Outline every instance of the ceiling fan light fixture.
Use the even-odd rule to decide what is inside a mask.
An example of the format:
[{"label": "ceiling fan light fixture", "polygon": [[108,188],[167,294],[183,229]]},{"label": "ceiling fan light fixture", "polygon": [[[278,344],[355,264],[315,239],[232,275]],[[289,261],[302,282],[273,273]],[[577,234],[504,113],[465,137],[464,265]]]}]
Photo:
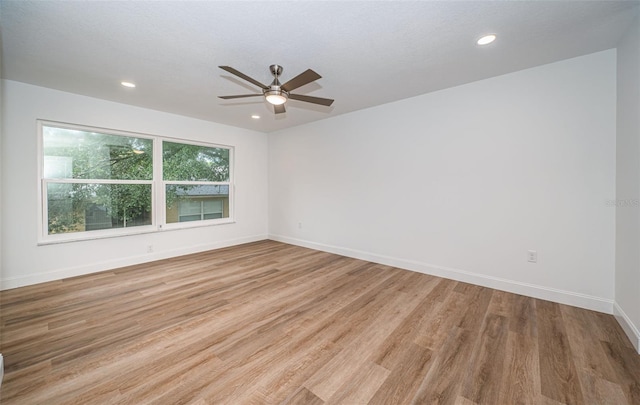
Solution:
[{"label": "ceiling fan light fixture", "polygon": [[264,92],[267,102],[268,102],[273,105],[281,105],[285,103],[288,99],[286,92],[279,90],[269,90]]}]

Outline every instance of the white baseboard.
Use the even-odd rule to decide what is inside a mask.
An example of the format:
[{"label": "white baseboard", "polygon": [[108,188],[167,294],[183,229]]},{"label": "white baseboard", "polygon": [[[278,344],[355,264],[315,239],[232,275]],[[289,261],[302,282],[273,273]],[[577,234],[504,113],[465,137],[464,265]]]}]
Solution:
[{"label": "white baseboard", "polygon": [[[183,248],[130,257],[48,272],[0,280],[0,290],[9,289],[82,275],[189,254],[268,239],[336,254],[446,278],[560,303],[611,314],[614,313],[614,302],[610,300],[584,294],[514,281],[456,269],[392,257],[351,249],[317,243],[304,240],[271,234],[272,235],[258,235],[197,245]],[[621,309],[617,307],[620,317],[616,316],[630,338],[637,346],[640,334]]]},{"label": "white baseboard", "polygon": [[621,326],[625,333],[632,343],[640,355],[640,332],[636,326],[618,304],[617,302],[614,302],[613,314],[618,322]]},{"label": "white baseboard", "polygon": [[268,235],[255,235],[247,237],[206,243],[188,247],[157,252],[113,260],[105,261],[88,265],[62,269],[53,271],[10,278],[0,280],[0,290],[6,290],[51,281],[109,270],[122,267],[144,263],[174,257],[206,251],[268,239]]},{"label": "white baseboard", "polygon": [[317,243],[279,235],[270,234],[269,239],[281,242],[349,257],[427,274],[469,283],[527,296],[605,313],[613,314],[613,300],[606,299],[599,297],[563,290],[489,276],[458,269],[444,267],[416,261],[402,259],[351,249]]}]

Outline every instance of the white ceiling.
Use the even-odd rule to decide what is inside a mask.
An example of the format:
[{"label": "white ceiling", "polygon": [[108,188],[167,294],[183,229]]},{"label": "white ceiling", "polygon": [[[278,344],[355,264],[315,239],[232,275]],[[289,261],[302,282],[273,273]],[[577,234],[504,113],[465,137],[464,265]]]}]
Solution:
[{"label": "white ceiling", "polygon": [[[122,2],[52,1],[44,2],[0,0],[0,24],[3,78],[260,131],[269,132],[538,65],[615,47],[619,39],[640,11],[640,1],[300,1],[293,2],[275,1],[250,2],[228,1],[136,1]],[[287,104],[287,113],[275,116],[271,106],[259,98],[224,101],[216,96],[257,92],[257,88],[216,67],[226,64],[268,85],[272,78],[267,67],[272,64],[284,65],[283,82],[310,67],[324,77],[294,92],[337,100],[331,108],[290,100]],[[485,48],[474,43],[484,33],[497,33],[498,40]],[[119,85],[121,79],[136,82],[137,89],[126,89]],[[251,120],[251,114],[260,114],[261,120]]]}]

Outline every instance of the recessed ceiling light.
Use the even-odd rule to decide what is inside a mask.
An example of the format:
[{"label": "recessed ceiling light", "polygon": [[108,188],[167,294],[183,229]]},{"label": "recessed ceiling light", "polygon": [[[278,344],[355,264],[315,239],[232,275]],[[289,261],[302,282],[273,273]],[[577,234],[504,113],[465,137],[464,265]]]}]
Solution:
[{"label": "recessed ceiling light", "polygon": [[130,88],[134,88],[137,86],[134,83],[126,81],[122,81],[121,84],[122,86]]},{"label": "recessed ceiling light", "polygon": [[490,34],[482,37],[477,40],[477,44],[480,45],[486,45],[491,43],[496,39],[496,35],[494,34]]},{"label": "recessed ceiling light", "polygon": [[258,115],[251,115],[251,118],[254,119],[260,119],[260,116]]}]

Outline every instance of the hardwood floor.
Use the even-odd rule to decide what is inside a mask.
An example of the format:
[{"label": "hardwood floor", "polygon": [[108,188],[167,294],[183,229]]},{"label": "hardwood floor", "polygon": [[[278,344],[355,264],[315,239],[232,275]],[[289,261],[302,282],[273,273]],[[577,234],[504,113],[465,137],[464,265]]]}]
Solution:
[{"label": "hardwood floor", "polygon": [[343,404],[640,404],[640,358],[612,316],[271,241],[265,241],[6,291],[1,294],[1,349],[5,358],[5,376],[1,391],[2,404]]}]

